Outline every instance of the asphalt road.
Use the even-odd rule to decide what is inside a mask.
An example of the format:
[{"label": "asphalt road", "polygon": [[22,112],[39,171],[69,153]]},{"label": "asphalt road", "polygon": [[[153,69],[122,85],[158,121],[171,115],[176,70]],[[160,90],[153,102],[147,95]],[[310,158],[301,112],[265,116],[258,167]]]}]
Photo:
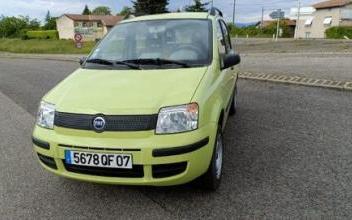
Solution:
[{"label": "asphalt road", "polygon": [[255,73],[275,74],[280,75],[297,76],[318,79],[323,79],[339,81],[348,81],[352,82],[352,53],[348,54],[339,53],[325,54],[303,53],[296,54],[294,53],[250,53],[242,56],[242,60],[241,67],[243,71]]},{"label": "asphalt road", "polygon": [[226,154],[223,181],[219,190],[214,193],[205,192],[191,185],[162,188],[114,186],[97,185],[69,180],[49,174],[39,166],[33,153],[30,138],[37,106],[42,95],[79,65],[73,63],[52,61],[9,59],[0,59],[0,219],[32,219],[36,218],[71,219],[110,219],[114,218],[153,219],[184,218],[189,219],[214,218],[218,219],[231,218],[278,218],[282,217],[301,218],[305,217],[314,218],[326,217],[351,219],[352,215],[352,98],[352,93],[325,89],[302,87],[251,81],[240,81],[239,88],[240,96],[238,114],[229,121],[225,134]]}]

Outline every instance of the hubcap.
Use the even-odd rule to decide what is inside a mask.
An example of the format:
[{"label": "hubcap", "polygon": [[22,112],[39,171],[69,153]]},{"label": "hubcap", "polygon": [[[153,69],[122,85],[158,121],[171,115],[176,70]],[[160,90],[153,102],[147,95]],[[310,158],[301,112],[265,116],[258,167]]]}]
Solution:
[{"label": "hubcap", "polygon": [[215,160],[216,178],[219,179],[220,179],[222,170],[223,151],[223,147],[222,138],[220,134],[219,134],[217,138],[216,149],[215,156]]}]

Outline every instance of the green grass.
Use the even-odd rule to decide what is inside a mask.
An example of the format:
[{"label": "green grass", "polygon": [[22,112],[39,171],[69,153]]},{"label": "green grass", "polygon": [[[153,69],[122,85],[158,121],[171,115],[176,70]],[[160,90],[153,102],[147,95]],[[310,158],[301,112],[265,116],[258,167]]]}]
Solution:
[{"label": "green grass", "polygon": [[29,40],[13,39],[0,39],[0,52],[25,53],[50,54],[88,54],[94,46],[95,42],[83,42],[83,48],[80,49],[76,48],[74,42],[70,40],[61,40],[33,39]]}]

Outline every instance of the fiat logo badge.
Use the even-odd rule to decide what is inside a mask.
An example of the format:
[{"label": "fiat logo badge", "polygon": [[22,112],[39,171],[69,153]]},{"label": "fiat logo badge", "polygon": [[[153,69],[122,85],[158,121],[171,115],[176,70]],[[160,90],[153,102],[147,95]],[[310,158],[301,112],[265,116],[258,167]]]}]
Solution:
[{"label": "fiat logo badge", "polygon": [[105,119],[104,118],[99,116],[100,117],[96,117],[93,121],[93,126],[96,131],[100,132],[104,131],[106,123]]}]

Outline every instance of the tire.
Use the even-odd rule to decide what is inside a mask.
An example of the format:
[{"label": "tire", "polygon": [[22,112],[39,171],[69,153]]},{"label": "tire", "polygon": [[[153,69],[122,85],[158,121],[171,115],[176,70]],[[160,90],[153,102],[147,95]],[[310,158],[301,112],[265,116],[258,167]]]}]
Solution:
[{"label": "tire", "polygon": [[229,113],[230,116],[234,116],[236,114],[237,110],[237,85],[236,88],[235,88],[233,97]]},{"label": "tire", "polygon": [[201,177],[201,181],[202,187],[208,190],[214,191],[218,189],[220,185],[221,181],[222,174],[223,160],[223,151],[224,153],[223,139],[221,126],[219,124],[219,127],[217,131],[216,139],[213,153],[210,165],[206,173]]}]

